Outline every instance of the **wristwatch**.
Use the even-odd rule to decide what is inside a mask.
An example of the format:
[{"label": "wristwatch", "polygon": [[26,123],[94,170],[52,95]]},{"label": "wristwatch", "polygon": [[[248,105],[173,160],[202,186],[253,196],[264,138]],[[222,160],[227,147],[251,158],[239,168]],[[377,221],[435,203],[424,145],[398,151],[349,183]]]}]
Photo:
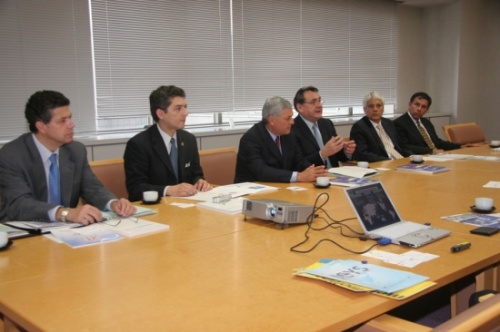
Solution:
[{"label": "wristwatch", "polygon": [[64,208],[61,213],[61,220],[62,222],[66,222],[67,221],[67,217],[69,213],[70,209],[69,206],[68,208]]}]

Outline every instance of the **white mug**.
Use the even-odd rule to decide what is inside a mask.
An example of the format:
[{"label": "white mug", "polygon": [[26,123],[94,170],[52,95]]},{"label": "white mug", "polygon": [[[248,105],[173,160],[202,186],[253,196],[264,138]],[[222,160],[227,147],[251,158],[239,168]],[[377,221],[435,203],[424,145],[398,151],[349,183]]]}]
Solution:
[{"label": "white mug", "polygon": [[158,192],[156,191],[147,191],[143,192],[143,201],[148,202],[155,202],[158,198]]},{"label": "white mug", "polygon": [[500,146],[500,140],[493,140],[489,143],[493,146]]},{"label": "white mug", "polygon": [[484,211],[491,210],[493,206],[493,198],[479,197],[475,199],[475,208],[481,210],[486,210]]},{"label": "white mug", "polygon": [[329,183],[329,177],[317,177],[316,180],[316,184],[320,186],[327,186]]},{"label": "white mug", "polygon": [[5,247],[3,246],[7,245],[8,241],[9,241],[8,234],[7,232],[0,232],[0,247]]},{"label": "white mug", "polygon": [[358,161],[357,164],[358,167],[367,168],[369,168],[369,163],[366,161]]},{"label": "white mug", "polygon": [[423,160],[423,156],[419,155],[412,155],[411,157],[411,161],[414,162],[422,162]]}]

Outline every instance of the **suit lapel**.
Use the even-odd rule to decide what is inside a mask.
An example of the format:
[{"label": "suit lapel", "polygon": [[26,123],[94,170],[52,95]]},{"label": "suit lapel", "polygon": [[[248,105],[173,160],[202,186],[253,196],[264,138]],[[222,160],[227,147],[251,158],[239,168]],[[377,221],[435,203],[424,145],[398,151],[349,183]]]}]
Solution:
[{"label": "suit lapel", "polygon": [[[31,135],[32,134],[27,134],[25,140],[26,145],[30,154],[30,158],[32,162],[32,170],[34,175],[34,179],[47,179],[47,175],[45,172],[44,161],[43,161]],[[39,199],[46,202],[48,201],[48,192],[47,181],[41,181],[37,183],[33,183],[34,188],[37,188],[36,196],[41,198]]]},{"label": "suit lapel", "polygon": [[[288,154],[286,145],[281,141],[281,153],[280,151],[276,145],[268,131],[263,123],[260,123],[259,128],[258,126],[259,131],[259,135],[263,142],[265,142],[264,147],[266,149],[279,160],[280,160],[281,166],[283,163],[283,157]],[[281,136],[280,139],[281,140]]]},{"label": "suit lapel", "polygon": [[172,173],[174,172],[173,168],[168,155],[168,150],[162,137],[156,125],[155,125],[150,128],[151,132],[151,142],[153,151],[156,153],[158,157],[167,169]]},{"label": "suit lapel", "polygon": [[[301,129],[301,133],[303,138],[307,139],[310,143],[318,149],[319,149],[318,143],[317,142],[311,130],[302,118],[301,116],[298,116],[295,124],[293,125],[299,125]],[[324,141],[322,132],[318,121],[318,129],[322,138],[323,142]]]},{"label": "suit lapel", "polygon": [[186,162],[186,151],[185,136],[183,131],[179,130],[178,129],[177,134],[177,138],[178,156],[178,160],[179,164],[178,168],[179,172],[179,183],[183,181],[180,180],[183,178],[183,174]]},{"label": "suit lapel", "polygon": [[365,122],[368,127],[370,132],[372,136],[374,141],[375,141],[381,150],[385,152],[385,148],[381,139],[377,131],[372,124],[368,117],[365,117]]}]

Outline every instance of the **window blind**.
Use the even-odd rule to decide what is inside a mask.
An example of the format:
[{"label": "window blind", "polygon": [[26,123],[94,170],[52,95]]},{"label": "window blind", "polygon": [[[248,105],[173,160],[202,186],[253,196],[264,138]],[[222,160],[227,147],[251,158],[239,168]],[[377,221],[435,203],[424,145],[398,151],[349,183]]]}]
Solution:
[{"label": "window blind", "polygon": [[24,107],[30,95],[39,90],[56,90],[67,96],[71,102],[71,108],[76,125],[75,131],[93,131],[95,127],[94,100],[89,16],[88,2],[76,0],[43,0],[37,1],[15,0],[1,0],[0,5],[0,44],[2,48],[0,55],[0,140],[10,140],[29,130],[24,115]]}]

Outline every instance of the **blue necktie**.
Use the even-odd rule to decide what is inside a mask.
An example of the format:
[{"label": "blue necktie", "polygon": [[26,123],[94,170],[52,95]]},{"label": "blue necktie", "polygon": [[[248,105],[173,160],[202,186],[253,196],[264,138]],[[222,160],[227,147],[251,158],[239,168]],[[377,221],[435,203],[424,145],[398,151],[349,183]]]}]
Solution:
[{"label": "blue necktie", "polygon": [[178,166],[178,153],[177,148],[175,142],[175,138],[172,137],[170,141],[171,146],[170,151],[170,157],[171,163],[173,167],[175,175],[178,181],[179,181]]},{"label": "blue necktie", "polygon": [[50,156],[51,164],[49,170],[49,202],[54,204],[61,205],[60,178],[59,169],[57,163],[57,154],[55,153]]}]

